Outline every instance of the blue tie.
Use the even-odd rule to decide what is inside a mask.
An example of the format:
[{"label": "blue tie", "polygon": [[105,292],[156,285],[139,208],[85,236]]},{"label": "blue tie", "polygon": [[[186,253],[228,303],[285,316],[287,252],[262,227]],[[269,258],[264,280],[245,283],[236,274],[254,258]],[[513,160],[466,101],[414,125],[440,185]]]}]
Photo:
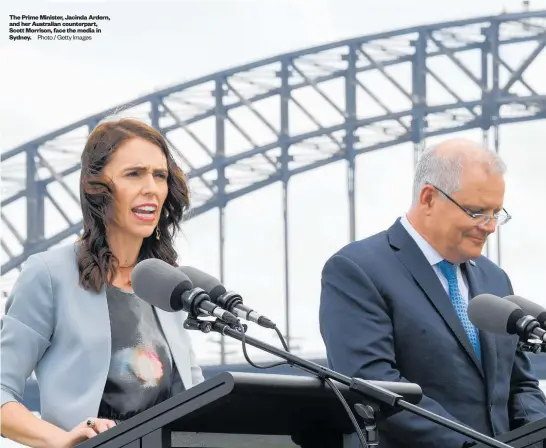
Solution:
[{"label": "blue tie", "polygon": [[449,295],[456,312],[469,339],[477,355],[478,359],[480,359],[480,345],[478,331],[470,321],[468,317],[467,308],[467,304],[459,289],[456,266],[444,260],[437,264],[438,266],[448,282]]}]

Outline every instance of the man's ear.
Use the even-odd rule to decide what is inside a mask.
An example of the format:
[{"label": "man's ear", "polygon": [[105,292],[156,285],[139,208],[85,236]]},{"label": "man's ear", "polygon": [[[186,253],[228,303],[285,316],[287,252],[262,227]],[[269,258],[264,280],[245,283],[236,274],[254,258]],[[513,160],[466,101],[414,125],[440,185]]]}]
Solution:
[{"label": "man's ear", "polygon": [[427,184],[422,187],[419,198],[419,206],[425,213],[428,217],[432,212],[432,208],[437,199],[438,195],[437,194],[437,190],[432,186]]}]

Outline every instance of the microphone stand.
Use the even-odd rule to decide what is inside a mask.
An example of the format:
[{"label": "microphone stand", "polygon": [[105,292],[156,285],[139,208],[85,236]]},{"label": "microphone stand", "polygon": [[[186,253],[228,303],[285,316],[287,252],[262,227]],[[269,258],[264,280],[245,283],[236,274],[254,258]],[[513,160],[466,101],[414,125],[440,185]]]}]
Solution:
[{"label": "microphone stand", "polygon": [[[193,316],[189,316],[184,323],[184,328],[191,330],[199,330],[205,333],[212,331],[228,336],[277,356],[285,360],[291,365],[313,374],[322,379],[329,378],[347,386],[352,390],[369,400],[387,405],[389,409],[395,410],[399,408],[415,414],[493,448],[514,448],[508,445],[482,434],[472,429],[403,400],[403,396],[392,392],[377,385],[359,378],[351,378],[335,371],[299,357],[293,354],[246,335],[247,325],[237,327],[231,326],[220,319],[213,321],[200,320]],[[378,438],[375,411],[369,406],[364,407],[358,403],[354,408],[365,421],[368,436],[376,447]]]},{"label": "microphone stand", "polygon": [[523,352],[528,352],[536,354],[542,353],[546,351],[546,343],[538,339],[533,339],[527,340],[521,339],[518,342],[518,349]]}]

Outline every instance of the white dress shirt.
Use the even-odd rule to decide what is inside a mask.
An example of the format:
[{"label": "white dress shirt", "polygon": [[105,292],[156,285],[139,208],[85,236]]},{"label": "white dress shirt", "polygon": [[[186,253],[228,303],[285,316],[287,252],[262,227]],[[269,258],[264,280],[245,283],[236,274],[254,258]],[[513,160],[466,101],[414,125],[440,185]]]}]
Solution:
[{"label": "white dress shirt", "polygon": [[[420,235],[410,223],[405,215],[401,217],[401,223],[419,247],[434,270],[449,297],[448,281],[447,280],[440,270],[437,264],[443,260],[440,254]],[[465,299],[468,305],[469,295],[469,290],[466,279],[464,277],[461,270],[460,265],[456,265],[456,269],[459,289],[463,298]]]}]

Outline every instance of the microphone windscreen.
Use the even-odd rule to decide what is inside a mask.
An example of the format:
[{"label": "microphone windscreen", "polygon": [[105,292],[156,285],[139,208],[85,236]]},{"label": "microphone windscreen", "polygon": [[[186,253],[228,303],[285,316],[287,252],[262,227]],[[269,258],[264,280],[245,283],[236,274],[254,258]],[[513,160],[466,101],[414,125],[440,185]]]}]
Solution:
[{"label": "microphone windscreen", "polygon": [[520,307],[513,303],[491,294],[482,294],[475,297],[469,301],[468,310],[468,316],[470,320],[478,329],[498,334],[515,333],[515,323],[519,318],[523,317],[523,312]]},{"label": "microphone windscreen", "polygon": [[137,264],[133,270],[131,276],[132,287],[136,295],[152,305],[169,312],[179,311],[183,307],[180,298],[182,292],[192,289],[192,283],[188,277],[181,271],[159,259],[150,258],[142,261]]},{"label": "microphone windscreen", "polygon": [[188,276],[195,288],[196,287],[201,288],[206,291],[213,303],[216,299],[218,297],[226,292],[225,288],[219,280],[212,276],[202,271],[193,267],[187,266],[183,266],[178,269]]},{"label": "microphone windscreen", "polygon": [[542,325],[546,319],[546,309],[536,303],[529,300],[516,295],[510,295],[503,298],[515,304],[520,307],[525,315],[530,315],[538,319]]}]

